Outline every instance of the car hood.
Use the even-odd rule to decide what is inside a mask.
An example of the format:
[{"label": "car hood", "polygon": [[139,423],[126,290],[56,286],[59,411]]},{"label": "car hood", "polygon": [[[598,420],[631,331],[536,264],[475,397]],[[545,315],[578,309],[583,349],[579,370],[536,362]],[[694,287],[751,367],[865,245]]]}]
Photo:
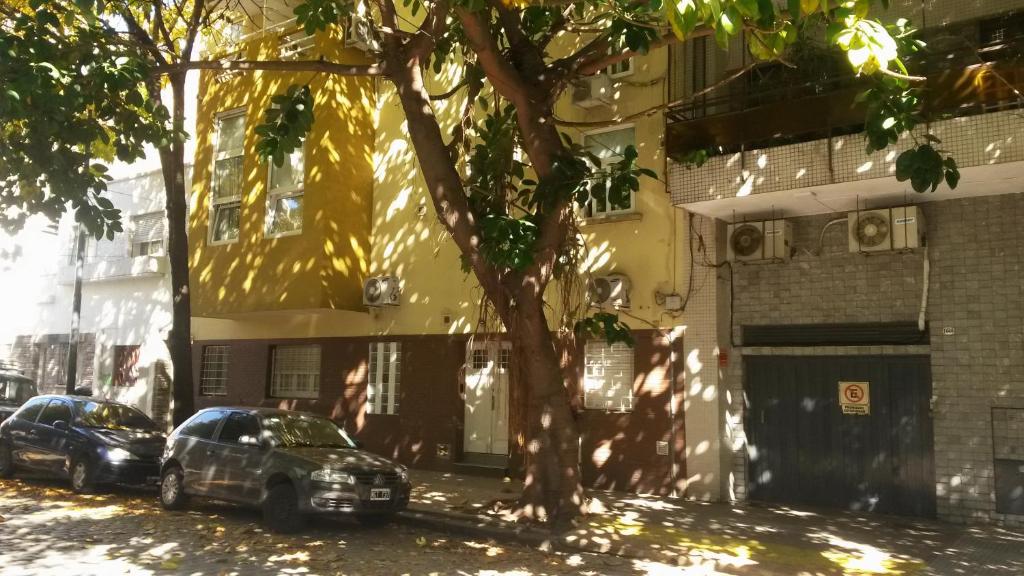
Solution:
[{"label": "car hood", "polygon": [[139,456],[148,457],[159,457],[162,453],[166,440],[162,433],[131,430],[86,428],[87,434],[111,448],[116,447],[122,448]]},{"label": "car hood", "polygon": [[384,471],[391,472],[400,470],[401,466],[386,458],[362,450],[354,449],[320,448],[312,447],[293,447],[289,448],[278,448],[277,450],[295,458],[303,460],[318,468],[328,468],[340,470],[359,471]]}]

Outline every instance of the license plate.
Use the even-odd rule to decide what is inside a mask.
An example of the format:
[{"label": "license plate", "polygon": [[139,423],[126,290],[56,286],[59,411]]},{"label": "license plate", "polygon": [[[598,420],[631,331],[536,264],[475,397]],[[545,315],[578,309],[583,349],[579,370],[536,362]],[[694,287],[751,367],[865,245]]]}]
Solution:
[{"label": "license plate", "polygon": [[370,501],[390,500],[390,488],[374,488],[370,490]]}]

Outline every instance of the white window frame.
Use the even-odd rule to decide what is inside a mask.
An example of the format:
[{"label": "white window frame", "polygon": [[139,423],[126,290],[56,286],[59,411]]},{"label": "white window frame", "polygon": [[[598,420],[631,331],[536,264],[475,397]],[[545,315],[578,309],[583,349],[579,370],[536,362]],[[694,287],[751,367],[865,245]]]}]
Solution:
[{"label": "white window frame", "polygon": [[[604,73],[608,75],[610,79],[617,79],[629,76],[634,73],[634,58],[630,57],[617,63],[609,65],[604,69]],[[609,55],[615,55],[616,52],[614,47],[609,47]]]},{"label": "white window frame", "polygon": [[[589,341],[585,344],[584,365],[584,408],[617,412],[629,412],[633,411],[635,367],[635,356],[633,348],[619,341],[611,345],[603,341]],[[628,370],[618,374],[606,374],[607,368],[623,365],[628,366]]]},{"label": "white window frame", "polygon": [[[216,129],[213,145],[213,162],[211,168],[211,175],[209,195],[210,200],[208,230],[208,245],[223,245],[237,243],[241,235],[241,227],[242,219],[241,214],[242,192],[235,196],[223,198],[217,198],[214,190],[216,175],[216,166],[218,161],[241,156],[244,160],[245,150],[244,146],[246,123],[246,111],[244,107],[217,113],[215,117]],[[235,238],[216,240],[214,236],[217,210],[221,207],[227,207],[233,204],[237,204],[239,212],[239,231]],[[242,117],[243,142],[242,149],[221,151],[219,146],[221,131],[221,124],[224,120]],[[244,188],[244,169],[241,182],[239,188]]]},{"label": "white window frame", "polygon": [[304,222],[300,222],[299,228],[294,230],[272,233],[271,229],[274,219],[277,201],[282,199],[293,198],[300,198],[303,205],[304,214],[304,192],[306,176],[306,157],[305,142],[292,153],[301,151],[303,158],[303,171],[302,184],[289,186],[276,189],[272,188],[274,164],[272,159],[268,162],[267,177],[267,202],[264,232],[266,238],[269,239],[301,235],[304,227]]},{"label": "white window frame", "polygon": [[399,396],[401,389],[401,343],[396,341],[389,342],[370,342],[369,347],[369,355],[367,383],[366,414],[376,414],[397,415],[399,411]]},{"label": "white window frame", "polygon": [[[201,355],[200,384],[199,396],[227,396],[228,370],[230,363],[230,345],[207,345],[202,348]],[[217,368],[217,377],[211,374],[213,367]],[[212,351],[216,355],[210,355]]]},{"label": "white window frame", "polygon": [[[131,216],[132,228],[132,233],[130,249],[130,256],[133,258],[147,256],[166,256],[166,243],[165,232],[166,224],[163,220],[160,225],[163,229],[158,239],[140,240],[137,236],[137,222],[143,218],[154,217],[164,220],[166,214],[162,211],[155,211]],[[144,253],[137,248],[146,245],[151,245],[159,243],[159,252],[153,253],[148,251]]]},{"label": "white window frame", "polygon": [[[318,399],[320,395],[320,379],[322,364],[322,351],[320,345],[312,344],[310,345],[282,345],[274,346],[271,350],[271,373],[270,398],[280,398]],[[310,352],[315,351],[311,365],[299,370],[294,370],[287,372],[279,372],[278,356],[284,350]],[[300,378],[309,378],[310,390],[298,391],[297,386]]]},{"label": "white window frame", "polygon": [[[623,209],[608,209],[598,212],[597,207],[597,202],[596,198],[590,198],[589,205],[583,208],[583,215],[586,220],[599,220],[611,216],[637,214],[636,191],[630,191],[630,207]],[[632,145],[636,148],[636,127],[634,123],[622,123],[613,126],[587,131],[583,135],[583,144],[586,148],[587,137],[623,130],[633,129],[634,138]],[[622,160],[622,156],[613,156],[602,160],[602,168]],[[611,204],[607,194],[605,200],[607,207]]]}]

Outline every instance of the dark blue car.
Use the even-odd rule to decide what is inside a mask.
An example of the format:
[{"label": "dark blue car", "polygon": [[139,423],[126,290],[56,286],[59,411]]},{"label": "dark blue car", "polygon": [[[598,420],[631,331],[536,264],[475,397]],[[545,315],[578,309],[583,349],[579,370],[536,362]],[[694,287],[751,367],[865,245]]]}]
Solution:
[{"label": "dark blue car", "polygon": [[70,479],[73,490],[82,493],[90,491],[98,484],[152,484],[159,480],[159,460],[165,444],[165,436],[151,419],[133,407],[119,403],[78,396],[45,395],[30,399],[12,416],[0,424],[0,477],[8,477],[18,469]]}]

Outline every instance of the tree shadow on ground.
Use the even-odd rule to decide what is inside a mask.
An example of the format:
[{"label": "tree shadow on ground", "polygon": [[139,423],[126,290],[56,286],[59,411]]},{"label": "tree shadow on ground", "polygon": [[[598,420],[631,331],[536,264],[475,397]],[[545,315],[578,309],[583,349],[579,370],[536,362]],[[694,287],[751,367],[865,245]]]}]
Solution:
[{"label": "tree shadow on ground", "polygon": [[316,519],[299,535],[276,535],[262,529],[258,511],[226,504],[194,500],[185,512],[167,512],[160,508],[155,490],[117,487],[85,496],[75,494],[61,481],[19,478],[0,482],[0,574],[190,574],[196,576],[230,574],[474,574],[532,576],[563,574],[675,574],[675,568],[599,555],[547,553],[523,547],[409,528],[398,524],[369,528],[347,519]]}]

